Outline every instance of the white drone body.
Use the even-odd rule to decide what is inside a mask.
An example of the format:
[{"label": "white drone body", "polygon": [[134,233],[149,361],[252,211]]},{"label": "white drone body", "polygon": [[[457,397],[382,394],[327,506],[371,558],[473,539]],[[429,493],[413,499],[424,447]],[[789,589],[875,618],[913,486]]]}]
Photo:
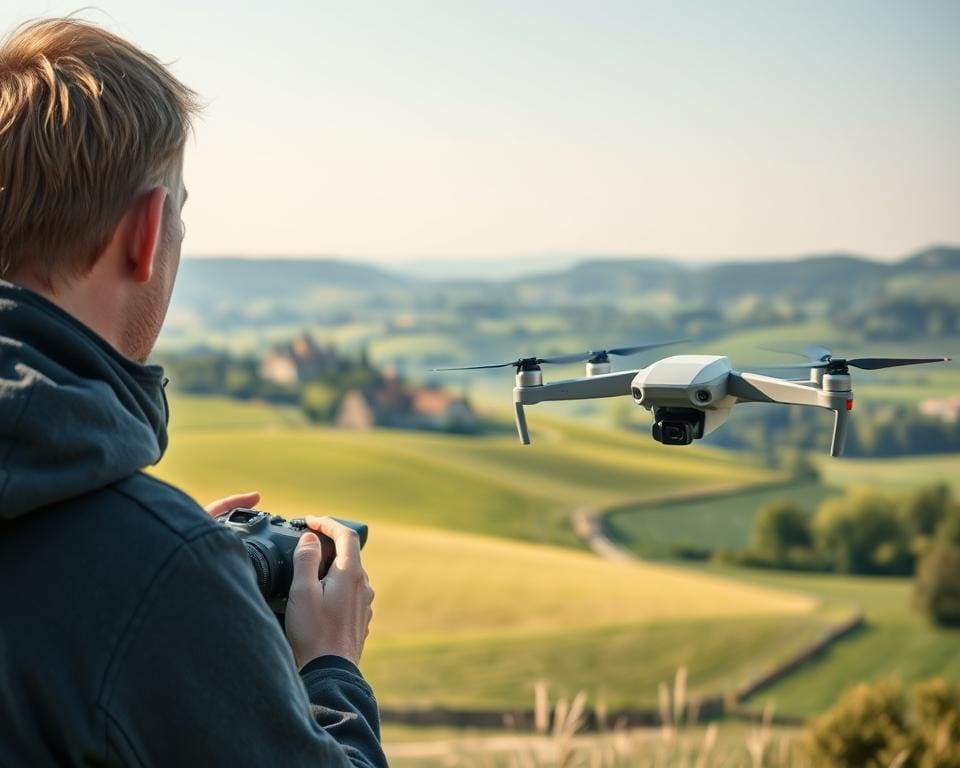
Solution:
[{"label": "white drone body", "polygon": [[[678,342],[666,342],[544,358],[528,357],[505,363],[433,370],[467,370],[513,367],[517,370],[514,394],[516,422],[521,444],[530,444],[524,407],[543,402],[628,396],[653,414],[653,438],[666,445],[687,445],[713,432],[727,420],[734,406],[741,403],[774,403],[820,407],[834,412],[834,424],[830,453],[833,457],[842,455],[853,398],[851,367],[869,370],[926,363],[949,362],[950,358],[835,358],[825,347],[813,346],[807,349],[808,362],[767,368],[807,369],[808,380],[791,380],[753,373],[734,371],[727,357],[708,355],[679,355],[661,359],[644,368],[612,373],[609,355],[627,356]],[[563,364],[586,361],[586,376],[544,384],[541,363]]]},{"label": "white drone body", "polygon": [[854,402],[850,373],[829,374],[812,367],[809,381],[792,381],[751,373],[740,373],[734,370],[727,357],[702,355],[680,355],[659,360],[644,369],[589,375],[585,377],[544,384],[539,370],[518,370],[514,397],[518,434],[523,445],[531,443],[523,406],[552,401],[628,396],[654,415],[654,438],[667,445],[685,445],[712,432],[724,423],[735,405],[746,402],[762,402],[817,406],[834,411],[835,415],[831,455],[841,456],[846,435],[848,416]]}]

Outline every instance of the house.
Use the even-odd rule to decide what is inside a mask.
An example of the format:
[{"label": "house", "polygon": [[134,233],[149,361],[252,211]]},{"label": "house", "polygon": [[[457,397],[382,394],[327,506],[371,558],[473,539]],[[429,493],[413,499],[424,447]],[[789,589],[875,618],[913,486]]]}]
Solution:
[{"label": "house", "polygon": [[413,393],[410,411],[414,419],[425,428],[447,431],[456,431],[471,432],[477,429],[477,420],[468,402],[463,398],[458,398],[443,390],[426,388],[420,388]]},{"label": "house", "polygon": [[332,345],[319,346],[308,333],[303,333],[291,342],[274,348],[266,354],[261,364],[259,373],[262,378],[279,384],[292,385],[332,375],[347,369],[351,363],[340,357]]},{"label": "house", "polygon": [[468,402],[439,389],[406,387],[398,378],[388,376],[378,384],[349,391],[342,399],[334,421],[339,428],[368,429],[379,427],[465,432],[474,432],[478,427],[477,418]]}]

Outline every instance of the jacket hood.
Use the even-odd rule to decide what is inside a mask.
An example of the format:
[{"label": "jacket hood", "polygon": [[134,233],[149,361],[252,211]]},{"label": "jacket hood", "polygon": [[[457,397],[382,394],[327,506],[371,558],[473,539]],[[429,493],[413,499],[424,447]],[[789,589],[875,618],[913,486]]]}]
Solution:
[{"label": "jacket hood", "polygon": [[108,485],[160,460],[167,445],[167,414],[162,367],[142,365],[124,357],[103,338],[51,302],[30,291],[0,280],[0,522],[14,519],[39,508]]}]

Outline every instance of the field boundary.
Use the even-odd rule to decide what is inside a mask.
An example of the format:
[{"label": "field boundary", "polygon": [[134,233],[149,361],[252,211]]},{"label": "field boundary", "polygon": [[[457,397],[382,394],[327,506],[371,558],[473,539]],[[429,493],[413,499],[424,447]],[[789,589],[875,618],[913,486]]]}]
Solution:
[{"label": "field boundary", "polygon": [[[865,616],[860,608],[856,608],[853,614],[844,621],[828,629],[816,640],[806,647],[799,650],[787,659],[766,672],[739,687],[734,694],[735,703],[739,704],[784,678],[825,652],[836,642],[862,629],[865,625]],[[748,712],[743,712],[744,716],[749,716]]]},{"label": "field boundary", "polygon": [[[691,697],[689,711],[695,714],[694,721],[712,720],[727,716],[751,721],[761,718],[760,713],[739,707],[746,700],[789,675],[825,652],[837,641],[859,630],[864,624],[864,615],[858,608],[855,613],[839,624],[829,628],[817,639],[773,667],[742,684],[731,692]],[[382,706],[380,712],[382,722],[412,726],[435,726],[459,728],[504,729],[531,732],[535,730],[536,713],[533,708],[474,709],[437,706],[426,708]],[[588,706],[584,711],[584,730],[603,730],[613,727],[634,727],[663,725],[658,708],[628,708],[599,713],[596,708]],[[772,722],[784,725],[799,725],[805,722],[805,716],[774,715]]]}]

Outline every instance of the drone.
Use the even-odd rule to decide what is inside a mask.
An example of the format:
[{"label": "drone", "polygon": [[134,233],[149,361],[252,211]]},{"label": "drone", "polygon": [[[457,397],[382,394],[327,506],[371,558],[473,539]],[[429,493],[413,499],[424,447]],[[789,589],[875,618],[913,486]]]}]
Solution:
[{"label": "drone", "polygon": [[[842,456],[854,399],[850,369],[875,370],[908,365],[950,362],[950,358],[886,358],[882,357],[838,358],[822,346],[808,346],[805,363],[759,366],[760,370],[808,370],[808,379],[790,379],[734,370],[727,357],[712,355],[677,355],[658,360],[643,368],[619,372],[611,372],[610,356],[628,356],[682,342],[670,341],[542,358],[528,357],[503,363],[431,369],[438,372],[515,367],[514,399],[516,422],[520,443],[528,446],[530,442],[524,407],[544,402],[630,396],[636,404],[651,412],[653,417],[652,437],[664,445],[688,445],[714,431],[727,420],[734,406],[743,403],[776,403],[819,407],[835,412],[830,456]],[[586,362],[585,377],[544,383],[541,365],[546,364],[571,364]]]}]

